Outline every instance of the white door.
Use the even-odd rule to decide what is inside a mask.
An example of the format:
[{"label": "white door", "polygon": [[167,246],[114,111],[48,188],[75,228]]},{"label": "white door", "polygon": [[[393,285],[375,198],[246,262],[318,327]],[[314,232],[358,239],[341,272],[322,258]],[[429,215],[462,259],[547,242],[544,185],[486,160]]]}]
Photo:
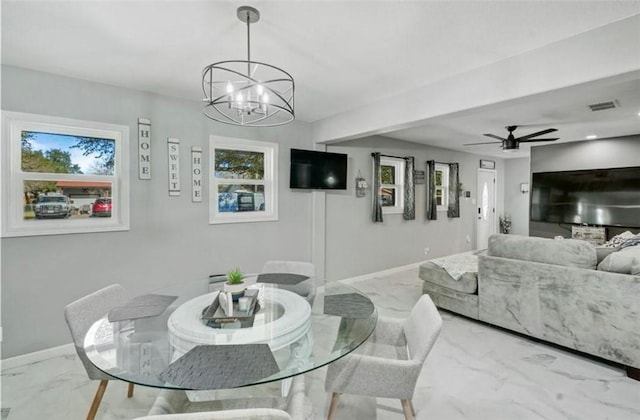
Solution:
[{"label": "white door", "polygon": [[477,249],[486,249],[488,245],[488,240],[490,235],[496,233],[496,170],[478,169],[477,202],[477,243],[476,245]]}]

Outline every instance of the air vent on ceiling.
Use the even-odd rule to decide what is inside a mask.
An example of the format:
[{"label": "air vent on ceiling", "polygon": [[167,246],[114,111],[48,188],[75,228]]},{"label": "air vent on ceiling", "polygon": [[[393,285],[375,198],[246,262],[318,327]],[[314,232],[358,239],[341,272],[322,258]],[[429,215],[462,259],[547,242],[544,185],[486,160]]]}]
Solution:
[{"label": "air vent on ceiling", "polygon": [[610,101],[593,104],[588,105],[592,111],[600,111],[608,109],[615,108],[618,106],[617,101],[613,100],[615,101]]}]

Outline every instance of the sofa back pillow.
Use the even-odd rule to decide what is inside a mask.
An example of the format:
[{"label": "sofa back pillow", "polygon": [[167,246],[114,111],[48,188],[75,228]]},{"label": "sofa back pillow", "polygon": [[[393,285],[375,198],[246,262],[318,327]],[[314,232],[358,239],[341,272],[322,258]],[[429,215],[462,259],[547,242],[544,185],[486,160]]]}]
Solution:
[{"label": "sofa back pillow", "polygon": [[596,247],[592,244],[582,240],[564,239],[559,240],[515,235],[497,234],[489,237],[488,255],[493,256],[534,262],[590,269],[595,269],[597,264]]},{"label": "sofa back pillow", "polygon": [[640,274],[640,245],[628,247],[607,256],[598,266],[598,270],[626,274],[632,274],[636,275]]}]

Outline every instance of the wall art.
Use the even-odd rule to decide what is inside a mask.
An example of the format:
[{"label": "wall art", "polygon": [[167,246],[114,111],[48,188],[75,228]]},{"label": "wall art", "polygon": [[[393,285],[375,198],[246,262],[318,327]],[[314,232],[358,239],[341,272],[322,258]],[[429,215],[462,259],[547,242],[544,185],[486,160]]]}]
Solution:
[{"label": "wall art", "polygon": [[191,150],[192,190],[192,202],[202,202],[202,148],[194,146]]},{"label": "wall art", "polygon": [[139,118],[138,121],[138,158],[139,180],[151,180],[151,123],[149,119]]},{"label": "wall art", "polygon": [[179,171],[180,151],[180,140],[173,138],[168,138],[168,154],[169,194],[171,196],[180,196],[180,175]]}]

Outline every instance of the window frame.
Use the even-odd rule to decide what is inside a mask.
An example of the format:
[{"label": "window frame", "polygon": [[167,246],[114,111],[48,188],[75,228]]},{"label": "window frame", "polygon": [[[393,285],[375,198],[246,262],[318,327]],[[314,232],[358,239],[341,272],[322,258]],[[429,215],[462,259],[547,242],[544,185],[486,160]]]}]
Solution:
[{"label": "window frame", "polygon": [[449,170],[449,166],[445,164],[435,163],[435,172],[442,172],[441,180],[443,184],[439,186],[437,185],[435,186],[434,197],[435,200],[435,195],[439,189],[442,193],[442,204],[437,206],[437,211],[441,212],[444,211],[448,211],[449,197],[449,177],[450,175]]},{"label": "window frame", "polygon": [[[209,140],[209,224],[242,223],[273,221],[278,221],[278,160],[279,156],[277,143],[210,135]],[[215,149],[221,149],[256,152],[264,154],[264,175],[262,180],[215,178]],[[218,184],[247,184],[264,185],[264,193],[265,207],[264,211],[218,212]]]},{"label": "window frame", "polygon": [[[3,207],[0,219],[2,224],[1,233],[2,237],[13,237],[120,231],[130,230],[129,209],[129,126],[43,115],[6,111],[2,111],[3,137],[9,141],[3,141],[0,150],[0,170],[3,180],[1,187]],[[112,139],[115,143],[115,163],[113,175],[92,175],[57,173],[23,172],[21,161],[21,135],[23,131]],[[111,217],[98,219],[68,219],[39,220],[37,224],[24,220],[24,202],[15,198],[23,196],[25,180],[111,182],[111,196],[114,202]]]},{"label": "window frame", "polygon": [[382,195],[382,189],[384,188],[388,189],[392,188],[396,190],[394,206],[382,206],[382,210],[383,214],[394,214],[403,213],[404,209],[404,182],[405,160],[400,158],[394,158],[381,156],[380,161],[381,171],[383,166],[392,166],[394,169],[395,184],[384,184],[381,182],[379,194]]}]

